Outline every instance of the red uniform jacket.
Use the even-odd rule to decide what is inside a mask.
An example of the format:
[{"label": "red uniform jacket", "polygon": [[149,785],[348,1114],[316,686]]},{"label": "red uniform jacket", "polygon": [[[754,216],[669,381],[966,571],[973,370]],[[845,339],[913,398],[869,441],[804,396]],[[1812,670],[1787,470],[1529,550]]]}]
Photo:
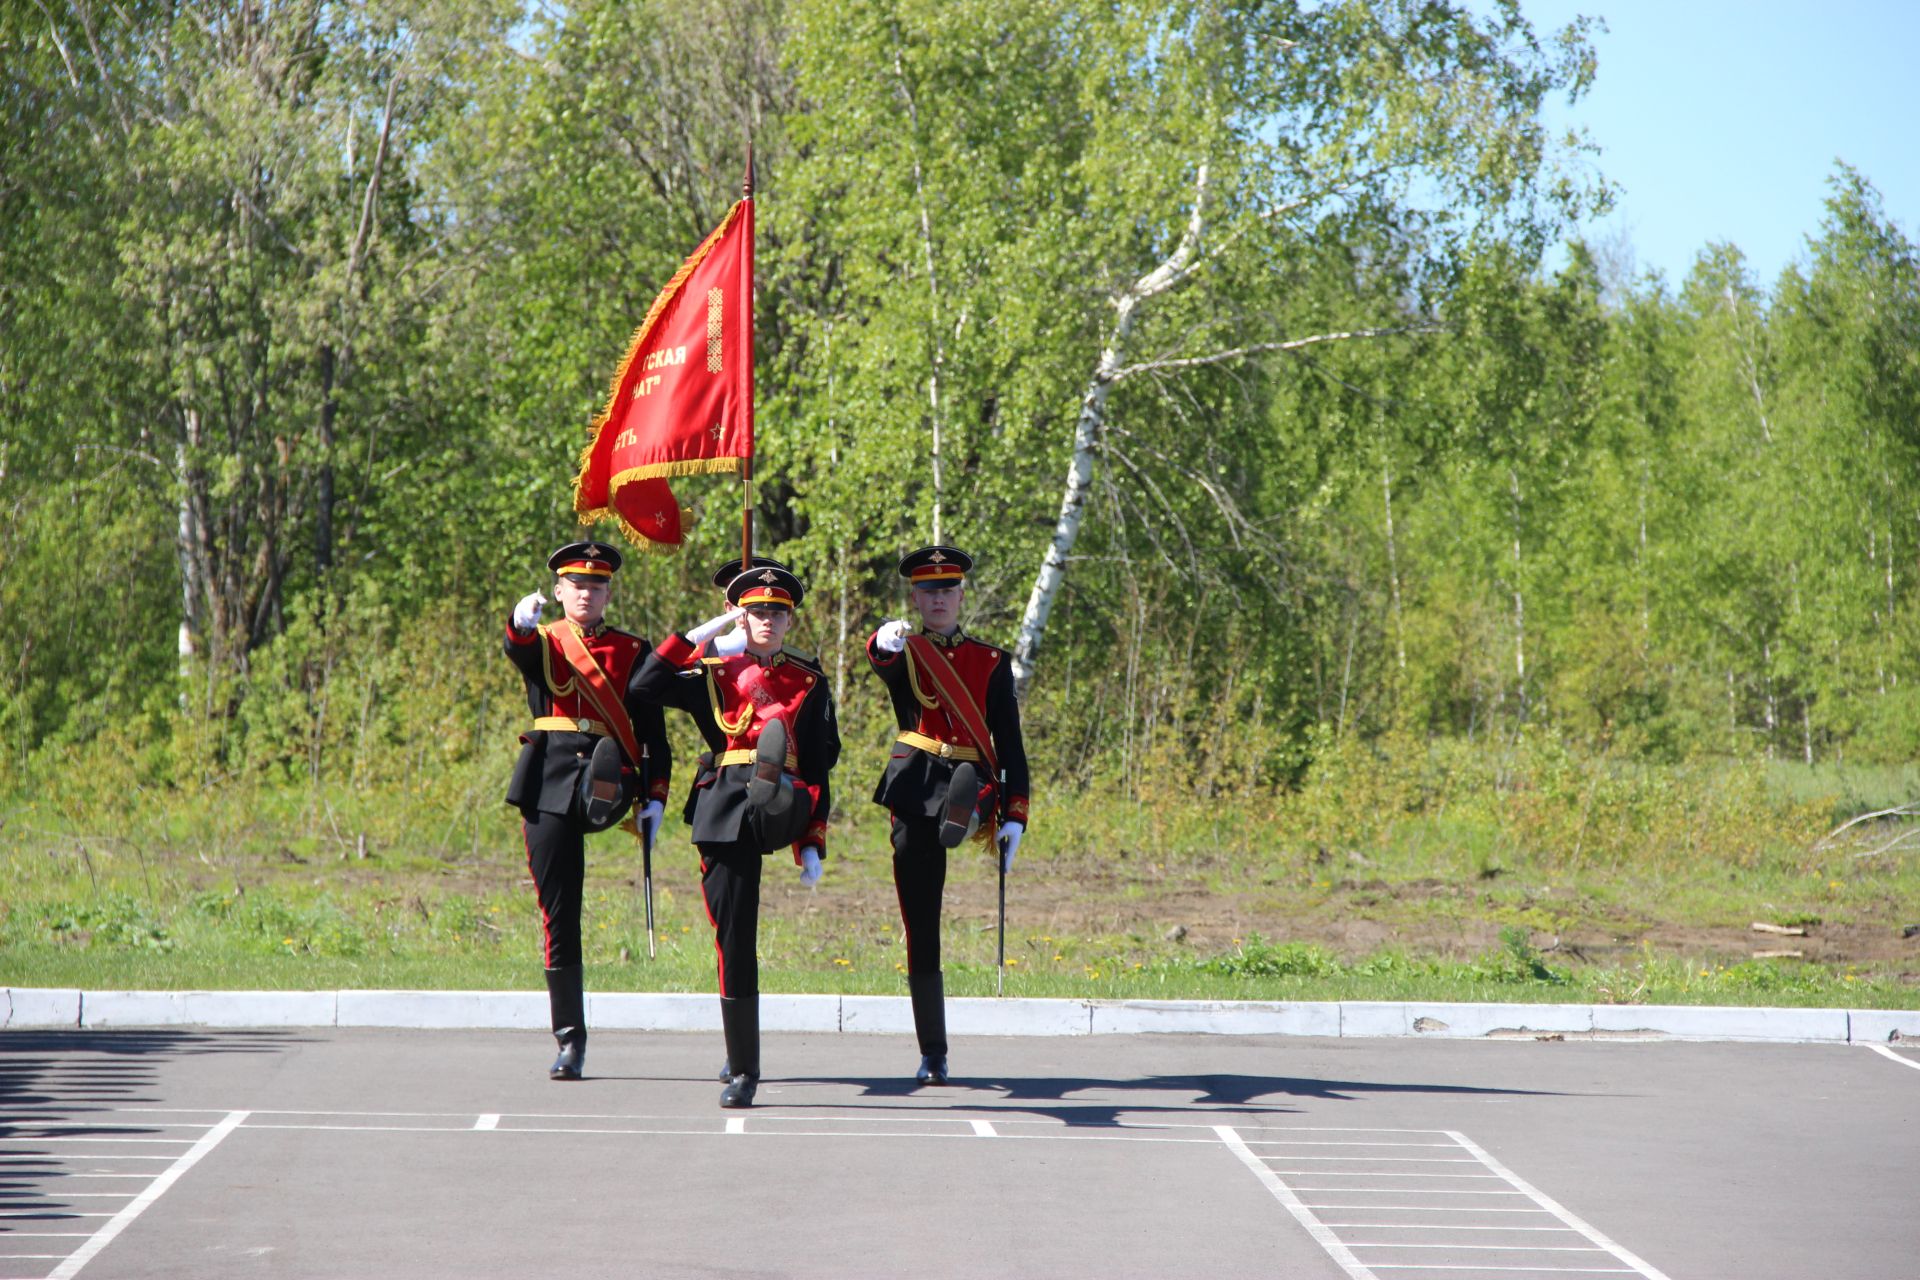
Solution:
[{"label": "red uniform jacket", "polygon": [[[1009,653],[957,630],[952,637],[929,636],[982,708],[1002,778],[981,780],[995,785],[999,820],[1027,823],[1029,778]],[[955,715],[940,704],[929,681],[915,679],[905,653],[888,653],[876,648],[870,636],[866,649],[872,667],[887,685],[898,726],[956,746],[980,748]],[[901,816],[937,816],[945,800],[955,761],[897,741],[872,799]]]},{"label": "red uniform jacket", "polygon": [[[637,684],[641,657],[649,650],[643,637],[605,625],[582,638],[614,689],[619,690],[644,758],[639,762],[628,761],[622,772],[629,800],[639,796],[665,801],[669,792],[672,758],[660,709],[639,696]],[[568,813],[582,772],[599,734],[534,728],[522,735],[523,749],[509,787],[507,802],[525,810]],[[573,671],[550,632],[557,627],[574,625],[563,619],[548,626],[522,632],[508,622],[503,648],[523,677],[529,710],[534,718],[565,717],[578,721],[599,719],[579,691]]]},{"label": "red uniform jacket", "polygon": [[[786,724],[790,756],[786,771],[796,779],[810,805],[810,821],[800,844],[793,849],[797,863],[801,846],[814,845],[823,857],[831,802],[829,774],[841,751],[828,680],[813,658],[787,649],[763,660],[748,652],[722,658],[703,658],[684,635],[672,634],[644,661],[636,686],[643,696],[687,711],[704,724],[717,725],[723,751],[749,751],[757,745],[763,725],[776,717]],[[752,763],[739,763],[704,772],[697,782],[691,821],[695,843],[726,842],[738,839]]]}]

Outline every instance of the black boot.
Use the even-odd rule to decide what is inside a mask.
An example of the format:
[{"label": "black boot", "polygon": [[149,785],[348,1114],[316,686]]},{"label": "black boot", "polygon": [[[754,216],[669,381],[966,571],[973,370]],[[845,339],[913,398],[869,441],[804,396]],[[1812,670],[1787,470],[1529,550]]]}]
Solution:
[{"label": "black boot", "polygon": [[756,744],[752,779],[748,787],[748,804],[771,819],[785,814],[793,801],[793,787],[784,777],[788,746],[788,735],[784,722],[774,719],[764,723]]},{"label": "black boot", "polygon": [[744,1108],[752,1105],[760,1075],[760,1054],[758,1008],[758,996],[721,998],[721,1010],[728,1068],[733,1072],[720,1098],[722,1108]]},{"label": "black boot", "polygon": [[582,966],[576,965],[545,969],[549,994],[551,1026],[560,1050],[549,1071],[550,1080],[577,1080],[582,1078],[587,1037],[583,987]]},{"label": "black boot", "polygon": [[963,761],[955,767],[950,782],[939,835],[939,844],[949,849],[957,847],[978,829],[978,814],[979,788],[976,771],[972,763]]},{"label": "black boot", "polygon": [[584,813],[586,825],[596,831],[604,829],[623,798],[621,779],[621,759],[619,747],[612,737],[600,737],[594,746],[583,783],[585,803]]},{"label": "black boot", "polygon": [[918,1084],[948,1084],[947,1054],[948,1050],[944,1012],[943,974],[939,972],[928,974],[913,974],[908,977],[915,1025],[922,1056],[915,1078]]}]

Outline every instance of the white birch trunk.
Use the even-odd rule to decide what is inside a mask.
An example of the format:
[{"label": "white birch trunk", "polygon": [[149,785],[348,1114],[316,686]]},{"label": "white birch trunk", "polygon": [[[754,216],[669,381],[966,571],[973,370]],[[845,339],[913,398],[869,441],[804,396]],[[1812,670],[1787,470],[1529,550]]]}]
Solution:
[{"label": "white birch trunk", "polygon": [[1116,321],[1084,392],[1076,423],[1071,458],[1056,527],[1026,604],[1013,654],[1013,670],[1016,693],[1023,697],[1032,677],[1039,647],[1084,517],[1084,510],[1093,475],[1093,453],[1103,428],[1107,403],[1117,374],[1122,369],[1140,303],[1177,283],[1198,250],[1204,224],[1204,202],[1208,170],[1203,163],[1197,173],[1194,204],[1187,229],[1175,251],[1153,271],[1137,280],[1114,301]]}]

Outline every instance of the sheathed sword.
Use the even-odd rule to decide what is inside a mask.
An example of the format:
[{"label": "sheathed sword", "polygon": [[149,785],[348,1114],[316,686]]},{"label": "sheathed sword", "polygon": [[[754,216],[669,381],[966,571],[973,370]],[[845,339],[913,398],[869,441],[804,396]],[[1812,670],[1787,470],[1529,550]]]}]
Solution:
[{"label": "sheathed sword", "polygon": [[[998,908],[996,976],[996,997],[1002,995],[1006,963],[1005,951],[1006,895],[1006,853],[1004,844],[996,838],[996,864],[998,875]],[[999,776],[1000,794],[1004,795],[1004,771]]]},{"label": "sheathed sword", "polygon": [[651,853],[653,824],[643,818],[639,821],[643,859],[643,891],[645,907],[645,916],[650,960],[655,959],[655,931],[651,868]]}]

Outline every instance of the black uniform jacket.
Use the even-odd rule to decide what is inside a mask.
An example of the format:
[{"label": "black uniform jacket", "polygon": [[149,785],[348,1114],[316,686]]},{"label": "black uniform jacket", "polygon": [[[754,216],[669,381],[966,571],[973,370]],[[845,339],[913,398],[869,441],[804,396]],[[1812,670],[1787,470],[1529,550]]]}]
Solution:
[{"label": "black uniform jacket", "polygon": [[[957,630],[952,637],[930,636],[982,708],[1002,779],[980,779],[994,783],[999,820],[1028,822],[1029,777],[1009,653]],[[903,817],[936,817],[944,804],[956,761],[897,741],[872,799]],[[955,744],[976,747],[958,719],[938,703],[929,681],[915,681],[906,654],[877,650],[870,636],[866,650],[872,667],[887,687],[899,728]]]},{"label": "black uniform jacket", "polygon": [[[839,758],[840,744],[828,681],[812,656],[786,649],[765,660],[748,653],[723,658],[702,657],[683,635],[670,635],[641,664],[633,688],[644,698],[692,713],[709,745],[685,812],[695,843],[730,843],[740,838],[753,764],[741,763],[715,769],[711,761],[720,751],[750,749],[756,744],[764,716],[744,714],[777,704],[795,761],[789,771],[802,785],[802,803],[810,804],[810,818],[803,841],[825,856],[826,823],[831,810],[830,772]],[[715,708],[724,719],[748,721],[738,732],[729,735],[716,723]]]},{"label": "black uniform jacket", "polygon": [[[672,759],[660,707],[638,694],[639,658],[650,649],[643,637],[605,626],[582,638],[614,688],[623,690],[623,701],[644,756],[638,768],[623,768],[624,799],[614,821],[639,797],[664,800],[668,796]],[[531,729],[520,737],[523,744],[505,799],[526,814],[537,812],[565,815],[573,809],[588,759],[600,735],[566,730]],[[548,627],[522,632],[508,623],[503,648],[523,677],[529,711],[535,718],[563,716],[579,720],[597,719],[576,686],[572,671],[550,630],[572,624],[562,619]]]}]

